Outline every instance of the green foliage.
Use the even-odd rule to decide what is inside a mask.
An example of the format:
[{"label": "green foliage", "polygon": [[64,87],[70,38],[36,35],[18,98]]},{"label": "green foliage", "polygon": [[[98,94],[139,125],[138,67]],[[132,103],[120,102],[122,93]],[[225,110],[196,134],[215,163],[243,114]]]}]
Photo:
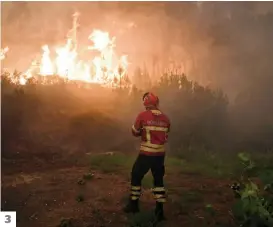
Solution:
[{"label": "green foliage", "polygon": [[91,155],[90,159],[91,169],[98,169],[106,173],[113,172],[124,172],[124,170],[126,170],[130,169],[134,161],[134,157],[121,154],[109,153],[110,154],[106,153],[108,154]]},{"label": "green foliage", "polygon": [[239,153],[238,156],[242,164],[242,173],[239,180],[239,183],[232,185],[232,189],[233,189],[238,200],[234,206],[233,212],[235,216],[241,225],[245,227],[259,226],[264,227],[268,226],[269,227],[273,225],[273,211],[272,194],[268,193],[264,189],[270,190],[267,184],[264,188],[260,187],[250,179],[250,172],[255,166],[249,154],[244,153]]},{"label": "green foliage", "polygon": [[237,175],[240,171],[239,165],[233,161],[235,154],[230,153],[210,152],[204,151],[204,150],[188,152],[188,151],[181,150],[176,157],[171,157],[171,162],[168,161],[168,159],[166,160],[167,166],[166,168],[168,169],[168,165],[172,166],[169,171],[174,172],[180,172],[183,174],[205,175],[207,176],[220,178],[223,177],[230,177],[232,178]]}]

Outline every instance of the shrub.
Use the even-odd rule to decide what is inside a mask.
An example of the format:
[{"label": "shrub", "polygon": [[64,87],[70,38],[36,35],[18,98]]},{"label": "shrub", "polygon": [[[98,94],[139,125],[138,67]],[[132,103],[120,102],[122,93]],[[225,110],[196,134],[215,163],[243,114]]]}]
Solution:
[{"label": "shrub", "polygon": [[238,156],[241,161],[242,165],[242,173],[240,177],[239,182],[232,185],[237,201],[235,205],[233,210],[234,214],[241,226],[246,227],[256,226],[257,227],[269,227],[273,225],[273,195],[271,190],[270,192],[270,187],[263,187],[259,186],[250,179],[251,173],[255,166],[253,162],[250,157],[244,153],[240,153]]}]

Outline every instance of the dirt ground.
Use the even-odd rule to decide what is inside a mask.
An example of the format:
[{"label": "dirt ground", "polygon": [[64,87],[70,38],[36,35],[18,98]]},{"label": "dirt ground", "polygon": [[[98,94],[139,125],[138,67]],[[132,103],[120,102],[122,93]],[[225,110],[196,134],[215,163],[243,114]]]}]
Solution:
[{"label": "dirt ground", "polygon": [[[133,217],[127,216],[121,211],[127,197],[129,188],[129,182],[127,178],[118,173],[104,173],[97,170],[91,170],[85,154],[81,154],[81,161],[75,160],[75,156],[61,155],[53,152],[47,153],[42,151],[35,153],[24,153],[17,151],[2,159],[2,210],[17,211],[17,226],[22,227],[55,227],[59,225],[62,218],[70,219],[73,227],[130,226],[130,221]],[[161,223],[160,226],[184,226],[232,226],[232,217],[230,210],[232,199],[232,195],[228,186],[229,182],[212,179],[196,175],[187,175],[183,174],[171,175],[166,174],[166,180],[169,197],[169,201],[166,205],[166,211],[167,221]],[[154,202],[151,190],[145,189],[141,200],[142,210],[152,210],[154,207]],[[204,211],[205,204],[212,204],[216,213],[215,217],[209,216]],[[91,171],[94,176],[83,185],[77,183],[82,176]],[[184,193],[199,192],[199,195],[190,197]],[[83,202],[78,202],[77,199],[81,194],[84,198]],[[151,225],[138,225],[141,226],[153,226]]]}]

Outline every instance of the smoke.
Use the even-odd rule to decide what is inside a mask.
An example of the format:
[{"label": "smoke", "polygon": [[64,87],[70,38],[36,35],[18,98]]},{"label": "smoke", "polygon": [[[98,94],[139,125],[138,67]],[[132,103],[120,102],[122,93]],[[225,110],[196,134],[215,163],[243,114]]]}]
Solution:
[{"label": "smoke", "polygon": [[88,42],[87,38],[91,31],[96,28],[108,31],[111,35],[116,36],[117,51],[123,54],[128,54],[131,63],[130,74],[138,66],[147,68],[151,77],[156,80],[166,68],[183,71],[192,79],[197,81],[204,85],[222,88],[232,99],[258,81],[266,79],[268,83],[272,83],[273,33],[272,27],[273,23],[273,3],[268,2],[186,2],[59,2],[4,2],[1,9],[2,29],[2,46],[10,46],[10,51],[4,63],[4,67],[15,67],[19,70],[25,70],[30,63],[40,52],[42,44],[57,45],[65,40],[67,33],[72,25],[72,14],[76,11],[80,12],[79,42],[84,44]]}]

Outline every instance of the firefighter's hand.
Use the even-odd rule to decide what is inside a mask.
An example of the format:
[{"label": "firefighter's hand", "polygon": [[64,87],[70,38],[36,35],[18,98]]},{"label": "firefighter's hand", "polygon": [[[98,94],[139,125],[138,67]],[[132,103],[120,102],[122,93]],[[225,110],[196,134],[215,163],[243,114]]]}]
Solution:
[{"label": "firefighter's hand", "polygon": [[137,134],[136,132],[136,136],[138,137],[142,135],[143,129],[142,127]]}]

